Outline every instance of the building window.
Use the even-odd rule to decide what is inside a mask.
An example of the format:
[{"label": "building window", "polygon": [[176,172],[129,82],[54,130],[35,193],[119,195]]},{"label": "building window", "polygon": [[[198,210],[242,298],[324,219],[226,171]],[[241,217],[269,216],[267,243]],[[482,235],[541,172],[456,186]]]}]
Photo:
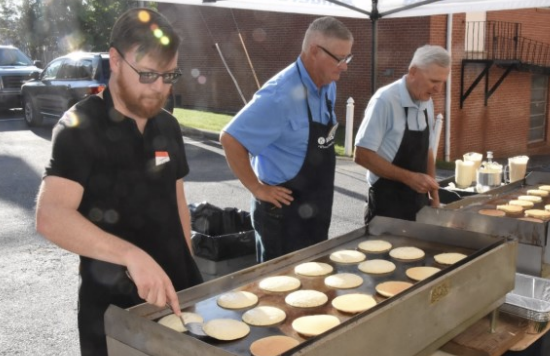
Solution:
[{"label": "building window", "polygon": [[533,74],[532,79],[531,101],[529,135],[529,143],[541,142],[545,140],[548,97],[548,76]]}]

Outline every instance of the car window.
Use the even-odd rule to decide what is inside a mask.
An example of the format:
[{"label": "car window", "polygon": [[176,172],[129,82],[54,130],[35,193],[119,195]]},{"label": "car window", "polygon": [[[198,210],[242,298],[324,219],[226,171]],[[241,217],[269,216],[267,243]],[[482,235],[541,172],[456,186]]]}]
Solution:
[{"label": "car window", "polygon": [[0,48],[0,66],[26,66],[33,65],[32,60],[26,56],[23,52],[16,48]]},{"label": "car window", "polygon": [[70,79],[85,80],[92,78],[93,68],[92,63],[92,59],[86,58],[88,59],[68,59],[65,61],[57,74],[57,79],[64,80]]},{"label": "car window", "polygon": [[58,60],[52,62],[46,67],[42,73],[42,80],[54,80],[63,62],[63,60]]},{"label": "car window", "polygon": [[110,77],[110,65],[109,58],[102,58],[101,61],[103,75],[106,80],[108,80]]}]

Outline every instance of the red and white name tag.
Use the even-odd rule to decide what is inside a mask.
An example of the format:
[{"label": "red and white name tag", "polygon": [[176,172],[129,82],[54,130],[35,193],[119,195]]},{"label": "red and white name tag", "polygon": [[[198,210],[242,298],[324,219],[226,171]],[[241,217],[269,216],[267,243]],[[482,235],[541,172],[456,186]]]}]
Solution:
[{"label": "red and white name tag", "polygon": [[155,162],[156,166],[158,166],[169,162],[171,160],[167,151],[156,151],[155,154]]}]

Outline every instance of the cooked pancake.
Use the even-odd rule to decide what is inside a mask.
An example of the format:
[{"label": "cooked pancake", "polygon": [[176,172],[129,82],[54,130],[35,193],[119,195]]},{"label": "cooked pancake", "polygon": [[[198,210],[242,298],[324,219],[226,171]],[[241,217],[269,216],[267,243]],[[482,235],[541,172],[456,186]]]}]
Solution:
[{"label": "cooked pancake", "polygon": [[545,205],[545,209],[546,211],[550,211],[550,203],[549,205]]},{"label": "cooked pancake", "polygon": [[[162,318],[157,322],[162,325],[163,325],[179,332],[186,332],[187,330],[183,325],[180,318],[174,314],[170,314]],[[185,324],[194,322],[197,323],[203,323],[203,317],[196,313],[182,312]]]},{"label": "cooked pancake", "polygon": [[510,205],[516,205],[520,206],[525,209],[528,209],[533,208],[534,204],[533,202],[524,200],[511,200],[507,203]]},{"label": "cooked pancake", "polygon": [[209,336],[218,340],[229,341],[239,339],[244,337],[250,333],[250,327],[246,323],[232,319],[215,319],[205,323],[203,326],[203,331]]},{"label": "cooked pancake", "polygon": [[288,276],[271,276],[273,277],[268,277],[260,281],[259,288],[270,292],[287,292],[292,291],[298,289],[301,285],[300,280],[294,277]]},{"label": "cooked pancake", "polygon": [[250,307],[258,303],[258,297],[254,294],[250,292],[244,291],[232,291],[222,295],[218,298],[217,303],[220,307],[228,309],[241,309]]},{"label": "cooked pancake", "polygon": [[540,190],[549,191],[550,193],[550,185],[542,185],[537,188]]},{"label": "cooked pancake", "polygon": [[351,250],[342,250],[331,253],[329,258],[333,261],[339,263],[345,264],[349,264],[358,263],[366,259],[365,254],[359,251]]},{"label": "cooked pancake", "polygon": [[544,221],[543,220],[529,217],[521,217],[523,218],[518,218],[518,220],[526,221],[531,222],[540,223],[544,223]]},{"label": "cooked pancake", "polygon": [[443,253],[435,255],[434,258],[437,263],[444,265],[451,265],[467,257],[467,255],[460,253],[454,253],[450,252],[452,253]]},{"label": "cooked pancake", "polygon": [[318,262],[307,262],[296,266],[294,270],[296,274],[307,276],[322,276],[330,274],[333,270],[332,266],[326,263]]},{"label": "cooked pancake", "polygon": [[498,210],[504,211],[507,216],[514,217],[522,216],[523,214],[523,207],[516,205],[497,205],[496,208]]},{"label": "cooked pancake", "polygon": [[532,201],[534,204],[543,202],[542,201],[542,197],[541,196],[533,195],[522,195],[517,198],[519,200]]},{"label": "cooked pancake", "polygon": [[383,253],[388,251],[392,249],[392,244],[386,241],[382,240],[367,240],[369,241],[364,241],[359,244],[358,247],[361,250],[367,253]]},{"label": "cooked pancake", "polygon": [[407,246],[405,247],[400,247],[392,249],[389,254],[393,258],[400,261],[414,261],[422,259],[425,255],[424,251],[416,247]]},{"label": "cooked pancake", "polygon": [[359,264],[358,269],[363,272],[369,274],[385,274],[393,272],[396,268],[396,266],[393,262],[381,259],[372,259],[374,260],[365,261]]},{"label": "cooked pancake", "polygon": [[304,308],[311,308],[323,305],[328,301],[327,295],[321,292],[314,290],[301,290],[290,293],[286,296],[285,301],[288,304],[295,307]]},{"label": "cooked pancake", "polygon": [[425,279],[440,271],[440,269],[435,267],[427,266],[420,266],[418,267],[412,267],[407,269],[406,271],[406,275],[410,278],[415,281],[420,281]]},{"label": "cooked pancake", "polygon": [[340,320],[336,316],[330,315],[321,314],[319,315],[312,315],[300,317],[296,319],[292,322],[292,328],[297,332],[302,335],[307,336],[315,336],[327,331],[332,328],[340,324]]},{"label": "cooked pancake", "polygon": [[504,211],[493,209],[482,209],[477,212],[482,215],[498,217],[502,217],[506,216],[506,213]]},{"label": "cooked pancake", "polygon": [[370,295],[358,293],[352,293],[339,296],[333,299],[331,303],[334,308],[342,312],[347,313],[357,313],[362,312],[371,308],[377,304],[375,299]]},{"label": "cooked pancake", "polygon": [[550,218],[550,211],[543,210],[539,209],[528,209],[530,210],[525,210],[525,216],[543,220],[549,220]]},{"label": "cooked pancake", "polygon": [[291,337],[282,335],[275,335],[262,338],[253,342],[250,347],[250,351],[253,356],[276,356],[280,355],[298,345],[299,345],[299,341]]},{"label": "cooked pancake", "polygon": [[530,195],[545,197],[549,195],[549,191],[537,189],[529,189],[531,190],[527,190],[527,194]]},{"label": "cooked pancake", "polygon": [[286,319],[286,313],[282,310],[278,308],[271,306],[258,306],[258,307],[251,309],[247,311],[243,314],[242,319],[247,324],[255,326],[271,326],[279,323]]},{"label": "cooked pancake", "polygon": [[385,297],[392,297],[402,292],[412,286],[413,284],[408,282],[396,281],[388,281],[379,284],[375,287],[376,291],[381,295]]},{"label": "cooked pancake", "polygon": [[363,278],[355,274],[349,273],[341,273],[332,275],[326,277],[324,281],[327,286],[339,289],[348,289],[355,288],[359,286],[363,283]]}]

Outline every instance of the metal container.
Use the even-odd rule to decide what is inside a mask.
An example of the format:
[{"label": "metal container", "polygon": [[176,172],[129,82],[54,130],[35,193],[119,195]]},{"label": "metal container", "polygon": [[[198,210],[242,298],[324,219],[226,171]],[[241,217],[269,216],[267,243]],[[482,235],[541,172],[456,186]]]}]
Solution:
[{"label": "metal container", "polygon": [[506,295],[505,303],[500,308],[501,311],[529,320],[528,333],[539,333],[546,328],[550,319],[550,280],[517,273],[515,279],[515,286],[514,290]]},{"label": "metal container", "polygon": [[[233,290],[246,290],[256,292],[260,299],[260,305],[274,305],[286,310],[287,318],[281,325],[264,328],[251,326],[251,333],[245,338],[231,342],[221,342],[210,339],[201,339],[166,328],[155,321],[171,313],[167,310],[144,304],[125,310],[111,305],[105,315],[105,322],[109,355],[155,355],[250,355],[249,348],[252,342],[266,336],[285,334],[301,341],[298,346],[286,352],[285,356],[300,355],[331,356],[341,354],[348,356],[428,356],[455,336],[503,303],[506,293],[513,289],[517,248],[517,242],[503,238],[497,238],[477,233],[387,218],[375,217],[367,229],[363,228],[281,257],[202,284],[177,293],[183,310],[199,312],[206,320],[223,317],[240,319],[244,311],[228,311],[217,306],[216,301],[220,294]],[[310,309],[294,308],[284,304],[284,295],[264,295],[257,286],[260,280],[271,275],[292,275],[300,278],[304,289],[315,289],[325,292],[331,298],[351,290],[334,290],[323,284],[324,277],[302,277],[294,275],[293,270],[297,264],[309,261],[321,261],[333,264],[336,273],[356,271],[357,265],[336,264],[328,260],[330,253],[343,249],[355,249],[360,242],[377,238],[388,240],[395,246],[414,246],[424,249],[427,258],[412,264],[396,262],[398,268],[393,274],[379,277],[361,274],[365,282],[356,291],[372,294],[377,283],[391,279],[406,280],[405,269],[413,265],[434,265],[434,254],[446,251],[464,252],[468,257],[459,262],[414,285],[402,293],[390,299],[375,296],[379,302],[375,307],[357,315],[343,314],[332,308],[329,302],[323,306]],[[327,312],[341,319],[340,325],[316,337],[304,338],[292,329],[291,324],[296,317]],[[375,258],[368,254],[367,259]]]},{"label": "metal container", "polygon": [[[525,179],[501,186],[481,194],[467,196],[448,204],[441,208],[424,207],[417,215],[418,222],[472,231],[490,235],[517,239],[519,243],[518,249],[517,268],[518,272],[536,276],[550,277],[550,248],[548,248],[549,234],[549,222],[541,222],[543,223],[521,220],[517,218],[488,216],[479,214],[480,209],[495,209],[497,205],[504,204],[520,195],[525,195],[528,189],[534,189],[543,184],[550,184],[550,173],[542,172],[531,172]],[[546,197],[536,208],[543,209],[545,204],[550,204],[550,197]]]},{"label": "metal container", "polygon": [[477,193],[483,193],[493,188],[498,187],[502,184],[502,171],[498,172],[483,172],[478,169],[476,173],[476,182],[477,180],[476,189]]}]

